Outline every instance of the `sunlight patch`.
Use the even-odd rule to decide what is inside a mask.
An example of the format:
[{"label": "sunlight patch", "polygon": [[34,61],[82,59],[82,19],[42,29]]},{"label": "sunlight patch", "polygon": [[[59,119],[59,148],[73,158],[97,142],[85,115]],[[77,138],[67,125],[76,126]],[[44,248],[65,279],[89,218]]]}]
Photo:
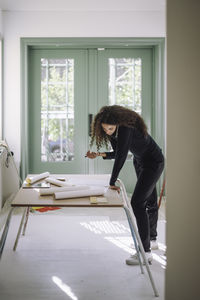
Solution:
[{"label": "sunlight patch", "polygon": [[107,221],[95,221],[85,222],[81,222],[80,225],[93,232],[97,234],[103,234],[101,233],[108,234],[125,234],[130,233],[130,229],[119,222],[115,221],[111,222],[106,220]]},{"label": "sunlight patch", "polygon": [[52,276],[52,281],[64,292],[73,300],[78,300],[78,299],[72,291],[70,287],[64,283],[62,281],[59,277],[55,276]]},{"label": "sunlight patch", "polygon": [[[105,237],[105,239],[112,243],[116,246],[122,249],[130,254],[133,254],[133,249],[129,246],[131,245],[131,241],[132,239],[128,237]],[[129,244],[128,246],[127,242],[128,240]]]}]

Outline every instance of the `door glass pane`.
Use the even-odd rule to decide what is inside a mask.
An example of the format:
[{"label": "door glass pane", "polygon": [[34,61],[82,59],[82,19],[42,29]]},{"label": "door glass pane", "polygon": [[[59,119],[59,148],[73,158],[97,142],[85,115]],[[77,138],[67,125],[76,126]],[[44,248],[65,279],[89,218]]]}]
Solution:
[{"label": "door glass pane", "polygon": [[70,161],[74,159],[74,82],[74,59],[50,59],[42,58],[41,61],[41,161],[45,162]]},{"label": "door glass pane", "polygon": [[115,104],[124,106],[130,109],[134,110],[141,115],[142,106],[141,91],[141,83],[142,77],[141,79],[142,69],[141,71],[142,65],[141,58],[109,58],[109,105],[114,105]]}]

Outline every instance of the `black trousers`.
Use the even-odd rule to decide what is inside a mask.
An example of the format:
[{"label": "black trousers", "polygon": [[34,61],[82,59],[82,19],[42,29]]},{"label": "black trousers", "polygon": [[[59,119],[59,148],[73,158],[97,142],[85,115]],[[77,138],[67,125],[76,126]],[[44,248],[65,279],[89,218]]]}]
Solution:
[{"label": "black trousers", "polygon": [[156,184],[158,180],[161,175],[164,168],[164,157],[163,160],[159,162],[152,162],[145,166],[139,162],[135,159],[133,161],[137,177],[137,182],[131,199],[131,203],[134,214],[136,218],[137,225],[139,233],[145,252],[150,251],[150,240],[156,239],[157,235],[158,208],[157,197]]}]

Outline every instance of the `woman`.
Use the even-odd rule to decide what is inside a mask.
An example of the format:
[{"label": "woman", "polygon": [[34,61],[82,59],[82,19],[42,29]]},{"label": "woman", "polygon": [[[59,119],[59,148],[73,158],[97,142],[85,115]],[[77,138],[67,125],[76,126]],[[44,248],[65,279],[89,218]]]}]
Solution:
[{"label": "woman", "polygon": [[[158,210],[157,199],[156,184],[164,168],[164,158],[161,150],[152,137],[148,134],[146,124],[140,115],[133,111],[117,105],[102,107],[98,114],[96,115],[92,125],[92,130],[91,147],[96,140],[97,151],[104,145],[108,146],[108,142],[111,143],[113,150],[112,152],[87,152],[87,157],[93,159],[100,155],[104,159],[115,159],[110,180],[110,188],[119,191],[119,187],[115,185],[117,179],[120,171],[123,166],[129,150],[131,151],[134,157],[133,162],[137,177],[137,181],[131,200],[131,205],[136,218],[138,229],[147,259],[149,263],[152,263],[152,257],[150,243],[151,240],[155,242],[157,235],[157,230]],[[126,263],[130,265],[140,264],[136,253],[126,260]]]}]

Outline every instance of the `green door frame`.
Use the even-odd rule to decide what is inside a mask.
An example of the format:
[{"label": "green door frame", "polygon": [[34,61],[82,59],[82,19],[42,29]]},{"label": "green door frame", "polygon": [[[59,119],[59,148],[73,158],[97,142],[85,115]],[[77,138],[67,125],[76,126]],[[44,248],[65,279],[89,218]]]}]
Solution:
[{"label": "green door frame", "polygon": [[[152,111],[152,134],[155,139],[162,148],[165,155],[165,148],[166,144],[165,137],[165,83],[164,79],[165,73],[165,38],[20,38],[21,60],[21,156],[20,171],[22,179],[26,177],[29,168],[28,161],[28,86],[28,57],[30,49],[34,48],[37,49],[51,49],[57,47],[61,49],[63,48],[68,49],[79,49],[114,48],[153,48],[153,83],[154,81],[152,100],[153,98]],[[91,108],[91,112],[89,107],[89,113],[93,114],[97,113]]]}]

